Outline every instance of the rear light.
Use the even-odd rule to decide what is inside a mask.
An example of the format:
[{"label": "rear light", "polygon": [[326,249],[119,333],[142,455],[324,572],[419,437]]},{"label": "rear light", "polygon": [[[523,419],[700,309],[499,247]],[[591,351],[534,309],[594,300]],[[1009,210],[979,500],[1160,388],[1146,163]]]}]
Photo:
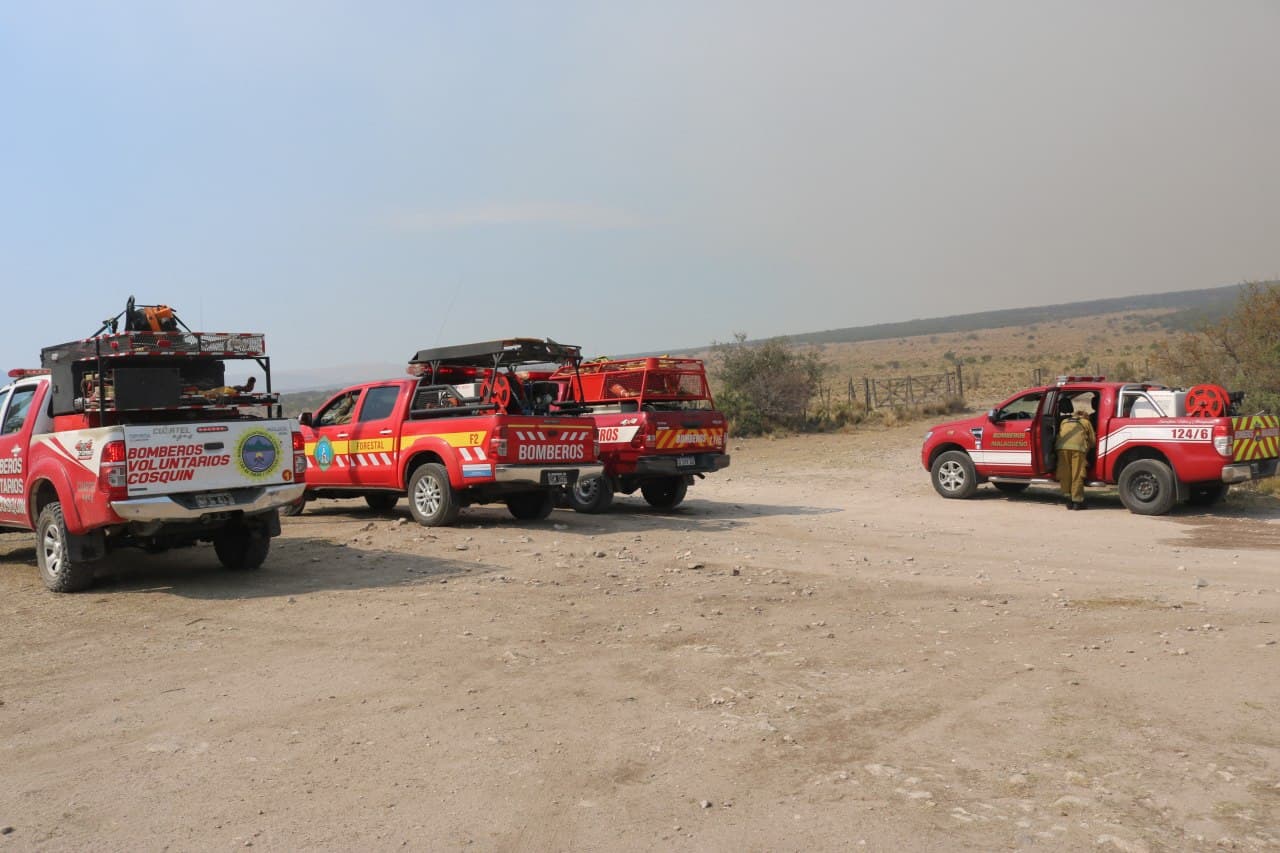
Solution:
[{"label": "rear light", "polygon": [[296,481],[300,482],[304,479],[306,470],[306,464],[305,444],[303,436],[300,432],[296,431],[292,433],[292,445],[294,461],[293,466]]},{"label": "rear light", "polygon": [[506,458],[508,451],[508,441],[505,427],[497,427],[491,435],[489,443],[489,451],[491,456],[502,458]]},{"label": "rear light", "polygon": [[128,496],[126,450],[124,441],[117,440],[106,443],[103,447],[98,477],[98,487],[100,492],[104,493],[109,501],[125,500]]},{"label": "rear light", "polygon": [[656,447],[656,433],[651,431],[638,430],[633,436],[630,443],[632,447],[638,449],[643,448],[652,449]]},{"label": "rear light", "polygon": [[1214,426],[1213,431],[1213,444],[1216,451],[1222,456],[1230,459],[1233,455],[1233,448],[1234,438],[1229,424],[1223,423],[1219,423]]}]

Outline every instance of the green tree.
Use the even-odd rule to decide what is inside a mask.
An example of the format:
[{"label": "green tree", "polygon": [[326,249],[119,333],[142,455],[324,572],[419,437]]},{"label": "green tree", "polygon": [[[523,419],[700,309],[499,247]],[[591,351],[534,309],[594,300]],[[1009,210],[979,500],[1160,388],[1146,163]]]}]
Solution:
[{"label": "green tree", "polygon": [[1158,366],[1165,381],[1186,385],[1210,383],[1246,393],[1245,412],[1280,411],[1280,283],[1250,283],[1242,291],[1234,311],[1221,320],[1204,325],[1196,332],[1182,333],[1169,341],[1159,342],[1152,360]]},{"label": "green tree", "polygon": [[716,403],[730,420],[733,431],[740,434],[758,434],[781,429],[802,429],[806,424],[809,403],[819,387],[827,366],[816,353],[801,351],[784,339],[776,338],[760,343],[748,343],[745,333],[736,333],[734,342],[713,344],[713,373],[721,387]]}]

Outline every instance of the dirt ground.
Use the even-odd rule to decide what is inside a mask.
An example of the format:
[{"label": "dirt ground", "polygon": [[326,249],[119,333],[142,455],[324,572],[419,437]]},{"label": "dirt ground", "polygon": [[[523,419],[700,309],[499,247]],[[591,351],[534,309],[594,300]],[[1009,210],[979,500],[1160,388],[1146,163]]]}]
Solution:
[{"label": "dirt ground", "polygon": [[1008,498],[988,489],[960,503],[937,498],[917,460],[922,426],[830,436],[732,442],[733,466],[697,484],[679,510],[658,514],[632,496],[601,517],[558,510],[548,521],[521,525],[498,506],[467,509],[457,528],[421,529],[401,509],[379,517],[356,502],[321,502],[285,524],[265,568],[242,576],[220,570],[210,549],[114,555],[91,592],[59,597],[40,586],[29,536],[0,538],[0,850],[458,849],[501,850],[1280,850],[1280,510],[1274,502],[1233,499],[1212,516],[1184,509],[1162,519],[1134,516],[1105,494],[1085,513],[1067,513],[1050,491]]}]

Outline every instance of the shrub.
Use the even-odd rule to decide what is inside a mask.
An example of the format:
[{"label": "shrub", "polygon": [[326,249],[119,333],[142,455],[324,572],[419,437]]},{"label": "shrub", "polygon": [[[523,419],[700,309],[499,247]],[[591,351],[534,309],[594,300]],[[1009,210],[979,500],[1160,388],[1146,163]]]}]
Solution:
[{"label": "shrub", "polygon": [[1223,319],[1203,326],[1198,331],[1180,334],[1171,341],[1153,342],[1154,361],[1168,381],[1186,385],[1211,383],[1246,392],[1245,411],[1280,411],[1280,284],[1251,283],[1242,291],[1234,311]]},{"label": "shrub", "polygon": [[808,410],[810,401],[818,390],[827,365],[814,353],[800,351],[784,339],[776,339],[754,344],[748,343],[744,333],[736,333],[734,342],[713,344],[713,372],[723,388],[717,398],[717,405],[726,415],[734,432],[745,435],[759,434],[779,430],[802,429],[809,425]]}]

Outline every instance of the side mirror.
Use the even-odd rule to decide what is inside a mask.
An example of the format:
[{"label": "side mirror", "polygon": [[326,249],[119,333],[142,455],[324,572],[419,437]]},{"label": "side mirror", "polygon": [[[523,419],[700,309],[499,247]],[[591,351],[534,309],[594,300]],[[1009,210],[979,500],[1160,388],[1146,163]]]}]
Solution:
[{"label": "side mirror", "polygon": [[986,414],[987,419],[992,422],[996,421],[996,409],[989,409]]},{"label": "side mirror", "polygon": [[298,419],[299,425],[312,426],[312,412],[304,412],[299,415]]}]

